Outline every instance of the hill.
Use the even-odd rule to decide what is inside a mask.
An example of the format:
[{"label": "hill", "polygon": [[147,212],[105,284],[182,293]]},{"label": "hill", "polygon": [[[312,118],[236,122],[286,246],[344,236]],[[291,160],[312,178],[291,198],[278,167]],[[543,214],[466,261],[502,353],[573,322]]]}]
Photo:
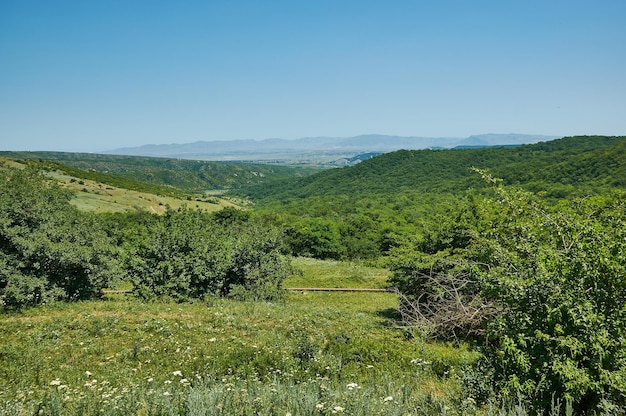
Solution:
[{"label": "hill", "polygon": [[577,136],[522,146],[436,150],[400,150],[366,160],[355,166],[324,171],[305,178],[293,179],[270,187],[258,186],[244,190],[243,194],[262,203],[281,200],[348,195],[353,198],[371,195],[391,195],[408,191],[426,194],[454,193],[483,186],[478,177],[470,171],[471,167],[489,169],[495,177],[501,178],[508,184],[522,185],[537,191],[549,191],[556,187],[573,186],[590,188],[620,186],[626,186],[626,137]]},{"label": "hill", "polygon": [[18,160],[0,157],[0,174],[6,169],[22,169],[29,165],[42,171],[62,187],[71,191],[75,195],[70,202],[81,210],[99,213],[105,212],[144,211],[159,214],[165,213],[168,208],[177,209],[184,205],[208,212],[218,211],[225,207],[231,207],[241,205],[239,201],[212,195],[201,196],[189,194],[170,187],[147,184],[102,173],[82,170],[55,162]]},{"label": "hill", "polygon": [[[279,166],[270,166],[245,163],[199,161],[151,157],[108,155],[84,153],[48,152],[0,152],[0,156],[17,159],[56,162],[65,165],[54,167],[66,171],[71,167],[80,169],[98,177],[84,177],[84,179],[91,179],[130,189],[159,193],[163,193],[165,188],[171,192],[176,190],[188,193],[202,193],[215,190],[236,189],[289,178],[306,176],[317,171],[316,169]],[[85,176],[86,172],[66,172]],[[141,184],[142,189],[137,189],[137,183]],[[134,186],[126,182],[134,182]],[[155,189],[145,189],[151,186]]]}]

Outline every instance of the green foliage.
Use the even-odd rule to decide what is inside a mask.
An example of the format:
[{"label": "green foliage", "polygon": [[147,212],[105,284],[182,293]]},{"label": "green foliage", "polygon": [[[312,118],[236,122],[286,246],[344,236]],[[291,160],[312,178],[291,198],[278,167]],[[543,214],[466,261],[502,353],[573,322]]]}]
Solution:
[{"label": "green foliage", "polygon": [[178,197],[187,193],[202,193],[208,190],[223,189],[236,189],[264,183],[271,183],[288,178],[306,176],[318,171],[317,169],[280,166],[270,166],[246,163],[203,161],[149,157],[57,152],[0,152],[0,156],[29,160],[40,166],[61,170],[78,178],[94,180],[114,186],[138,191]]},{"label": "green foliage", "polygon": [[[403,292],[401,312],[426,332],[445,337],[461,334],[479,335],[482,340],[484,378],[474,377],[475,385],[482,385],[481,391],[486,392],[485,380],[490,380],[501,399],[514,402],[521,398],[530,410],[537,413],[548,411],[556,400],[566,403],[579,413],[593,412],[622,414],[626,409],[626,209],[623,193],[563,201],[555,205],[530,193],[505,186],[482,171],[483,176],[494,188],[494,197],[470,199],[443,218],[427,222],[412,244],[403,244],[391,251],[392,283]],[[467,313],[478,320],[466,322]],[[486,397],[482,392],[475,397]]]},{"label": "green foliage", "polygon": [[[350,167],[325,171],[303,178],[296,178],[273,184],[247,188],[238,193],[254,198],[259,212],[281,213],[283,223],[291,228],[290,241],[294,254],[333,258],[374,258],[387,254],[391,248],[404,245],[409,236],[432,239],[419,244],[432,246],[419,248],[428,252],[436,252],[447,246],[454,247],[469,243],[468,237],[460,227],[456,205],[466,206],[465,195],[486,195],[492,190],[471,171],[472,166],[489,169],[506,183],[522,186],[541,195],[552,203],[565,198],[602,194],[620,185],[626,175],[625,137],[572,137],[564,139],[524,146],[500,148],[401,151],[385,154]],[[322,226],[327,221],[335,224]],[[443,244],[439,248],[432,244]]]},{"label": "green foliage", "polygon": [[0,299],[5,308],[16,308],[43,303],[53,300],[80,300],[99,296],[102,289],[107,287],[112,278],[119,276],[119,267],[115,259],[117,251],[99,225],[95,217],[81,213],[69,204],[70,194],[48,182],[37,172],[29,169],[21,170],[5,169],[0,184]]},{"label": "green foliage", "polygon": [[507,183],[534,187],[538,190],[549,192],[553,184],[577,185],[576,191],[581,188],[594,194],[599,189],[618,185],[623,176],[626,157],[619,157],[624,154],[625,137],[582,136],[565,138],[531,145],[470,149],[395,151],[364,161],[355,166],[325,171],[306,177],[287,180],[282,183],[248,188],[240,192],[264,204],[313,197],[323,197],[331,200],[339,196],[348,196],[350,203],[377,195],[392,195],[409,191],[416,191],[422,194],[441,194],[462,192],[470,188],[486,188],[470,170],[472,166],[488,169]]},{"label": "green foliage", "polygon": [[521,395],[535,410],[547,409],[554,397],[570,401],[578,412],[596,411],[604,413],[611,409],[619,413],[626,411],[626,211],[622,195],[616,198],[596,197],[560,205],[557,210],[551,209],[530,194],[496,186],[498,200],[490,203],[500,212],[490,219],[490,227],[483,229],[481,238],[482,254],[491,267],[483,281],[485,294],[501,305],[503,312],[488,324],[484,359],[493,367],[493,376],[502,395],[514,398]]},{"label": "green foliage", "polygon": [[341,236],[339,228],[334,221],[322,219],[306,219],[293,223],[286,231],[287,239],[287,243],[290,247],[293,254],[300,256],[322,259],[340,259],[344,258],[346,254],[345,247],[341,242]]},{"label": "green foliage", "polygon": [[280,296],[282,282],[289,273],[288,264],[281,253],[281,242],[278,231],[250,222],[223,224],[226,218],[232,220],[232,216],[219,216],[215,218],[200,211],[185,208],[178,211],[170,211],[148,224],[146,232],[140,234],[149,236],[147,241],[136,240],[140,243],[126,262],[136,295],[144,299],[168,297],[180,302],[212,296],[223,296],[230,295],[248,299],[273,299]]}]

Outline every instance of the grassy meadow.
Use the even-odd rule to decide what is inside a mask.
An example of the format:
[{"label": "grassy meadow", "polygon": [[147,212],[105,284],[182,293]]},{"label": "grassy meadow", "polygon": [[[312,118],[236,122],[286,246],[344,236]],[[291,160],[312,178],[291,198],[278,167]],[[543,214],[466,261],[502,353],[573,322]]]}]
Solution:
[{"label": "grassy meadow", "polygon": [[[283,303],[255,303],[213,298],[191,304],[141,303],[128,294],[112,294],[102,300],[76,303],[56,303],[0,316],[0,414],[15,415],[49,414],[53,415],[126,414],[162,415],[261,414],[267,415],[382,414],[443,414],[453,409],[474,412],[473,400],[464,393],[459,381],[466,367],[477,355],[464,347],[427,342],[400,327],[395,319],[396,297],[393,293],[290,292]],[[384,271],[357,264],[295,258],[294,265],[300,270],[284,286],[385,287]]]},{"label": "grassy meadow", "polygon": [[208,212],[215,212],[227,206],[234,206],[234,204],[224,199],[213,196],[204,197],[188,200],[167,196],[162,196],[144,192],[140,192],[111,186],[89,180],[77,180],[71,176],[54,174],[61,185],[75,192],[75,198],[70,202],[81,210],[98,213],[105,212],[119,212],[135,210],[143,210],[158,214],[163,214],[167,208],[177,209],[184,205],[195,209],[199,209]]}]

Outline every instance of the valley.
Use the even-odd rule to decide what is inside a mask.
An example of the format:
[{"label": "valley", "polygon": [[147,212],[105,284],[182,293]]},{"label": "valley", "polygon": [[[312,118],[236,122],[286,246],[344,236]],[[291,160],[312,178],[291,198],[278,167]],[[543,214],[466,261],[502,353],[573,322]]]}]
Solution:
[{"label": "valley", "polygon": [[[352,166],[320,169],[270,165],[91,154],[2,152],[0,163],[0,302],[0,413],[13,415],[42,414],[92,415],[159,414],[454,414],[463,415],[563,413],[566,407],[576,409],[626,408],[624,379],[626,219],[626,137],[578,136],[519,146],[434,150],[399,150],[369,157]],[[394,289],[388,292],[289,291],[285,288]]]}]

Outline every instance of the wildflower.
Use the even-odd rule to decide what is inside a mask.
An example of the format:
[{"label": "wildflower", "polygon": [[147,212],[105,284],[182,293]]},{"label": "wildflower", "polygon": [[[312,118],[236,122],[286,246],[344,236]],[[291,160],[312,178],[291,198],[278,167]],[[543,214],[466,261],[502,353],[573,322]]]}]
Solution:
[{"label": "wildflower", "polygon": [[163,384],[170,384],[173,382],[169,380],[167,380],[163,382],[165,383]]},{"label": "wildflower", "polygon": [[209,342],[216,342],[217,339],[214,337],[210,339],[209,338]]},{"label": "wildflower", "polygon": [[162,394],[165,396],[169,396],[172,394],[168,391],[167,391]]},{"label": "wildflower", "polygon": [[332,413],[343,413],[343,412],[345,409],[343,407],[339,406],[335,406],[333,409]]},{"label": "wildflower", "polygon": [[315,405],[316,409],[321,410],[324,408],[324,403],[319,403]]},{"label": "wildflower", "polygon": [[412,359],[410,362],[419,366],[426,365],[432,364],[428,361],[427,361],[420,359]]},{"label": "wildflower", "polygon": [[352,390],[356,388],[360,388],[359,387],[357,383],[350,383],[346,385],[349,390]]},{"label": "wildflower", "polygon": [[181,371],[177,370],[178,371],[174,371],[172,374],[172,375],[181,377],[183,376]]},{"label": "wildflower", "polygon": [[180,380],[180,383],[183,384],[189,384],[189,381],[185,378],[184,378]]},{"label": "wildflower", "polygon": [[61,383],[60,378],[59,380],[58,378],[50,382],[50,385],[54,385],[57,386],[61,385]]},{"label": "wildflower", "polygon": [[384,402],[388,402],[393,401],[393,397],[392,396],[388,396],[383,399]]},{"label": "wildflower", "polygon": [[85,375],[88,377],[91,377],[93,374],[89,371],[85,371]]},{"label": "wildflower", "polygon": [[148,384],[149,383],[153,382],[154,379],[151,377],[147,379]]}]

